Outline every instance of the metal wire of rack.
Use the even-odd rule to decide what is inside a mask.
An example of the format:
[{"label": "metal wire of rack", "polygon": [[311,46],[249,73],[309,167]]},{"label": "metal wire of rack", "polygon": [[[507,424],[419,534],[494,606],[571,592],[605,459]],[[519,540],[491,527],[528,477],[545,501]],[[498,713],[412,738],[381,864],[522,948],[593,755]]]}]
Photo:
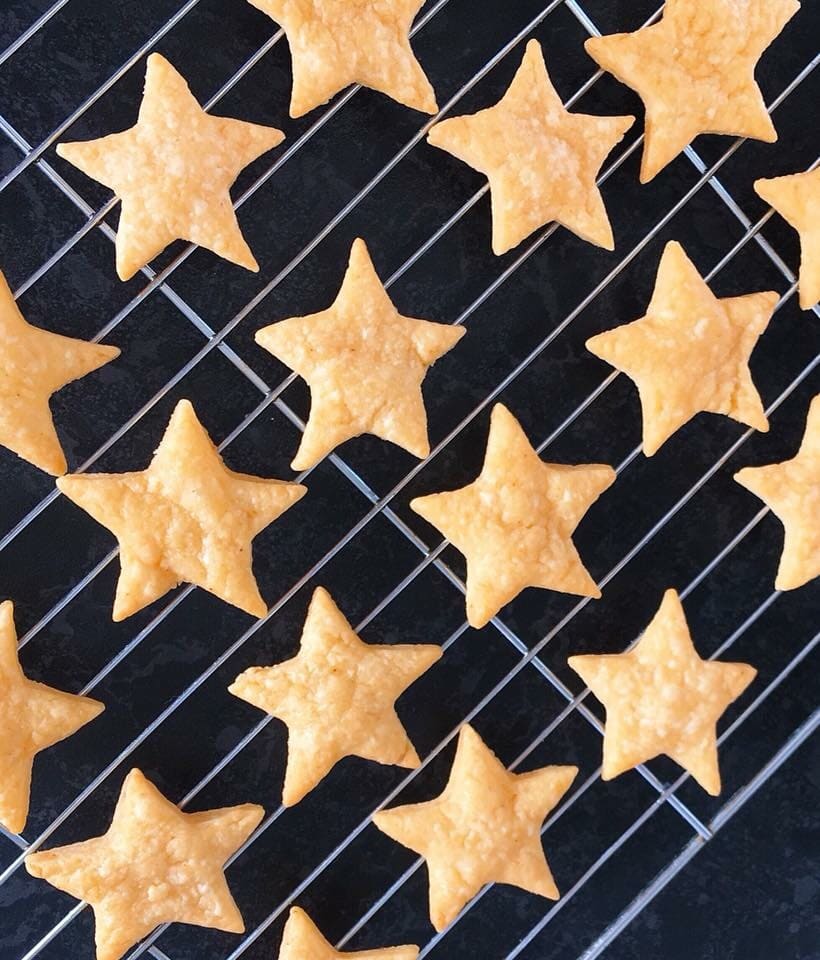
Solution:
[{"label": "metal wire of rack", "polygon": [[[327,459],[336,472],[370,503],[369,510],[272,604],[268,614],[245,631],[167,705],[31,841],[3,832],[21,850],[0,873],[0,888],[21,868],[25,855],[41,847],[116,770],[224,664],[377,517],[384,517],[421,555],[417,563],[356,626],[361,631],[428,568],[434,568],[461,595],[464,581],[443,556],[447,541],[431,546],[409,526],[392,504],[407,486],[563,333],[590,306],[706,184],[741,226],[744,233],[706,275],[710,281],[753,240],[787,284],[776,309],[791,301],[797,288],[794,274],[761,232],[772,215],[771,209],[753,223],[716,174],[745,142],[737,139],[710,164],[691,146],[685,153],[698,178],[575,307],[434,446],[429,456],[412,467],[386,494],[379,494],[338,451]],[[93,338],[103,339],[156,289],[206,338],[204,344],[174,376],[77,468],[82,472],[93,465],[212,351],[217,350],[262,394],[259,403],[220,443],[223,450],[272,407],[301,431],[303,420],[282,397],[296,378],[292,373],[271,387],[226,339],[396,167],[423,139],[430,126],[447,113],[559,6],[569,10],[589,35],[598,33],[596,25],[578,0],[553,0],[494,54],[390,159],[264,287],[225,324],[216,330],[170,286],[169,279],[196,248],[189,244],[159,271],[142,268],[148,282]],[[654,793],[654,800],[579,876],[506,953],[507,960],[522,955],[574,896],[659,809],[672,809],[694,834],[673,860],[649,882],[582,955],[595,958],[740,809],[819,726],[820,711],[816,711],[794,731],[756,775],[706,822],[677,795],[688,775],[666,784],[646,765],[638,770]],[[600,735],[602,724],[586,704],[587,689],[575,695],[541,656],[545,648],[590,602],[582,598],[534,644],[527,644],[500,614],[490,625],[518,657],[514,665],[425,756],[420,769],[411,771],[230,950],[227,960],[240,958],[366,829],[374,812],[391,802],[449,746],[462,722],[469,722],[519,675],[531,667],[566,704],[509,765],[515,770],[571,715],[579,716]],[[0,191],[33,165],[86,217],[81,227],[17,288],[15,297],[28,291],[94,229],[113,242],[115,234],[105,219],[115,205],[113,199],[96,210],[43,158],[46,151],[200,2],[189,0],[39,144],[32,144],[2,115],[0,129],[23,157],[0,182]],[[602,589],[639,555],[754,433],[746,429],[598,581]],[[323,109],[316,120],[237,198],[236,208],[244,204],[359,92],[354,87]],[[195,589],[189,586],[176,593],[81,689],[92,693]],[[464,324],[557,230],[554,223],[535,235],[453,321]],[[118,556],[116,548],[104,556],[21,637],[20,648],[28,644],[97,579]],[[389,289],[481,200],[489,188],[482,186],[426,238],[384,282]],[[720,743],[733,735],[803,662],[820,640],[817,632],[721,734]],[[179,802],[185,808],[260,735],[272,719],[266,716],[237,741]],[[720,566],[769,513],[762,508],[698,572],[680,592],[684,600]],[[338,940],[339,949],[351,941],[418,871],[423,861],[415,859]],[[611,372],[537,445],[539,455],[556,441],[612,386],[619,374]],[[0,66],[28,43],[70,0],[58,0],[0,54]],[[213,108],[283,36],[278,30],[206,102]],[[86,909],[79,902],[23,953],[21,960],[33,960]],[[782,595],[773,590],[709,656],[722,656]],[[60,496],[56,489],[33,506],[0,540],[0,554]],[[542,828],[547,832],[599,780],[599,768],[584,778]],[[768,106],[771,113],[787,100],[820,64],[820,54],[807,63]],[[817,369],[820,357],[816,355],[767,407],[769,416]],[[421,957],[429,955],[488,893],[485,887],[451,926],[422,944]],[[166,929],[161,927],[127,955],[132,960],[147,951],[158,960],[176,960],[156,944]],[[640,136],[620,151],[601,173],[602,184],[641,146]],[[230,862],[238,860],[284,812],[281,806],[268,816]],[[437,0],[418,19],[412,32],[420,31],[450,0]],[[597,70],[565,102],[571,107],[603,76]],[[615,468],[620,479],[641,453],[638,445]],[[446,651],[468,631],[464,622],[443,641]],[[659,18],[661,7],[646,22]]]}]

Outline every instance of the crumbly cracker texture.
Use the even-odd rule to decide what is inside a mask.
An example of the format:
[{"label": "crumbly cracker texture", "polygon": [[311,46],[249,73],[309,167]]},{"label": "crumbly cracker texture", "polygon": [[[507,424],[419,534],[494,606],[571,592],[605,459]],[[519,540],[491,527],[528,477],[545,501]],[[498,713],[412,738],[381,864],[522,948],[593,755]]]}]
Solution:
[{"label": "crumbly cracker texture", "polygon": [[725,710],[746,688],[756,676],[756,670],[748,664],[702,660],[694,648],[679,597],[674,590],[667,590],[657,613],[634,648],[622,654],[572,656],[568,662],[606,708],[602,779],[609,780],[661,754],[667,755],[685,769],[710,795],[719,795],[721,787],[717,748],[716,723]]},{"label": "crumbly cracker texture", "polygon": [[746,467],[735,474],[735,480],[766,503],[781,521],[785,529],[784,544],[775,584],[778,590],[796,589],[820,575],[820,393],[811,401],[802,444],[796,456],[788,461],[757,467]]},{"label": "crumbly cracker texture", "polygon": [[121,568],[112,617],[117,622],[137,612],[180,583],[193,583],[258,618],[267,611],[252,571],[251,540],[304,495],[306,488],[298,484],[235,473],[227,468],[198,419],[189,400],[178,402],[161,443],[146,471],[120,474],[77,474],[59,478],[58,489],[114,534],[119,542]]},{"label": "crumbly cracker texture", "polygon": [[416,946],[408,945],[371,949],[366,951],[342,952],[335,950],[326,940],[305,911],[297,907],[292,907],[283,934],[278,960],[416,960],[420,949]]},{"label": "crumbly cracker texture", "polygon": [[633,32],[589,38],[584,47],[600,67],[637,92],[646,108],[645,142],[640,175],[641,183],[647,183],[702,133],[716,133],[773,142],[778,138],[753,73],[758,60],[801,5],[795,0],[666,0],[661,21]]},{"label": "crumbly cracker texture", "polygon": [[464,725],[460,731],[455,759],[445,791],[432,801],[383,810],[374,815],[374,824],[390,837],[425,858],[429,875],[429,905],[431,922],[437,931],[443,930],[456,917],[464,905],[487,883],[506,883],[551,899],[558,899],[559,893],[541,846],[540,829],[543,821],[564,795],[577,775],[577,766],[549,766],[518,775],[508,771],[470,726]]},{"label": "crumbly cracker texture", "polygon": [[590,338],[585,345],[593,353],[627,375],[638,386],[643,414],[643,451],[648,457],[654,454],[666,440],[698,413],[707,412],[725,415],[762,432],[768,431],[768,421],[749,369],[749,359],[757,341],[767,327],[779,298],[776,292],[763,292],[718,299],[711,291],[679,244],[671,241],[665,247],[658,270],[654,291],[645,317]]},{"label": "crumbly cracker texture", "polygon": [[303,630],[299,655],[277,666],[253,667],[243,672],[229,688],[231,693],[285,722],[288,728],[288,758],[282,801],[288,807],[302,799],[343,757],[353,755],[381,763],[414,768],[420,761],[394,709],[396,699],[442,655],[437,645],[374,645],[362,643],[324,588],[317,588],[313,595]]},{"label": "crumbly cracker texture", "polygon": [[610,250],[614,247],[612,229],[595,179],[604,160],[634,122],[634,117],[606,117],[567,112],[550,80],[538,41],[528,42],[524,58],[507,92],[498,104],[475,114],[447,119],[433,126],[428,135],[428,142],[450,153],[489,177],[492,207],[492,249],[499,256],[514,247],[538,228],[554,220],[585,240]]},{"label": "crumbly cracker texture", "polygon": [[28,873],[91,905],[95,914],[97,960],[119,960],[126,951],[162,923],[179,922],[235,933],[244,933],[244,923],[228,888],[223,871],[224,864],[259,824],[265,811],[259,806],[250,804],[187,814],[168,801],[139,770],[133,769],[125,779],[109,830],[103,836],[26,856]]},{"label": "crumbly cracker texture", "polygon": [[335,302],[327,310],[308,316],[290,318],[258,330],[255,341],[306,380],[311,390],[311,408],[308,422],[292,466],[294,470],[309,469],[342,442],[366,432],[394,443],[420,458],[429,454],[426,413],[421,388],[427,369],[463,337],[464,327],[404,317],[397,312],[378,277],[363,240],[357,239],[352,246],[348,268]]},{"label": "crumbly cracker texture", "polygon": [[382,93],[404,105],[432,115],[438,110],[433,89],[410,46],[409,33],[414,18],[424,0],[269,0],[248,0],[251,4],[280,24],[287,36],[291,51],[293,82],[290,109],[290,117],[300,117],[328,100],[350,84],[356,83]]},{"label": "crumbly cracker texture", "polygon": [[753,185],[758,195],[775,209],[799,234],[801,246],[801,260],[799,274],[799,298],[801,309],[808,310],[820,301],[820,166],[812,170],[770,179],[758,179]]},{"label": "crumbly cracker texture", "polygon": [[148,56],[144,95],[135,127],[91,141],[58,144],[58,155],[115,192],[122,202],[116,241],[116,270],[121,280],[129,279],[174,240],[183,239],[200,245],[231,262],[256,272],[259,267],[240,231],[228,191],[242,168],[281,142],[284,135],[276,129],[233,119],[210,116],[200,107],[182,76],[159,53]]},{"label": "crumbly cracker texture", "polygon": [[67,466],[65,456],[55,429],[49,403],[51,395],[70,382],[96,370],[119,356],[120,350],[113,346],[90,343],[52,333],[31,325],[23,318],[4,276],[0,272],[0,444],[37,467],[55,476],[64,473]]},{"label": "crumbly cracker texture", "polygon": [[104,704],[86,697],[69,694],[25,678],[19,663],[12,601],[0,602],[0,728],[3,734],[0,749],[0,822],[10,831],[18,834],[24,829],[28,812],[33,760],[36,754],[71,735],[102,712]]},{"label": "crumbly cracker texture", "polygon": [[525,588],[532,586],[584,596],[600,597],[599,589],[582,564],[570,537],[588,509],[615,480],[615,472],[609,465],[591,464],[572,466],[541,462],[516,419],[503,405],[494,406],[483,468],[477,480],[462,489],[415,498],[409,506],[434,526],[467,558],[466,610],[470,625],[479,629]]}]

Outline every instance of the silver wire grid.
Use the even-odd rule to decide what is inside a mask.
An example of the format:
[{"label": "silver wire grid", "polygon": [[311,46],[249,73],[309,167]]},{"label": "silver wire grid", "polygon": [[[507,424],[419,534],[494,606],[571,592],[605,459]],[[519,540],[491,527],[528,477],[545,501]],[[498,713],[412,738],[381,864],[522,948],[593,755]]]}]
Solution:
[{"label": "silver wire grid", "polygon": [[[708,187],[741,225],[744,233],[706,276],[711,281],[749,243],[757,244],[787,285],[776,309],[796,296],[793,273],[760,231],[774,213],[770,211],[752,223],[717,176],[721,168],[745,141],[733,140],[709,166],[691,146],[685,153],[698,178],[627,253],[616,250],[617,263],[461,421],[385,495],[378,495],[338,451],[328,457],[334,469],[371,503],[366,513],[272,605],[267,616],[253,624],[184,689],[33,838],[4,834],[20,851],[0,874],[0,887],[21,868],[25,855],[43,846],[95,791],[210,678],[213,674],[378,516],[385,518],[419,553],[418,562],[355,628],[363,629],[428,568],[434,568],[462,595],[465,583],[443,559],[446,541],[430,547],[402,518],[393,503],[418,475],[593,303],[703,187]],[[258,405],[221,441],[222,450],[272,407],[301,431],[305,424],[281,397],[296,375],[271,386],[238,355],[225,339],[391,172],[418,145],[441,115],[455,113],[460,100],[559,6],[569,10],[589,35],[599,30],[578,0],[552,0],[519,32],[505,43],[391,158],[259,292],[223,326],[214,330],[171,286],[172,275],[195,249],[189,244],[158,272],[143,267],[146,284],[93,338],[101,341],[156,289],[206,338],[204,344],[175,375],[76,469],[88,470],[212,351],[219,351],[260,393]],[[638,771],[654,792],[654,801],[593,862],[578,865],[578,876],[563,879],[561,900],[544,906],[538,920],[506,955],[508,960],[521,955],[588,882],[660,809],[672,809],[689,827],[692,837],[583,954],[584,960],[596,958],[812,734],[820,722],[818,709],[786,739],[768,762],[706,821],[678,796],[687,774],[666,785],[646,766]],[[20,150],[21,160],[0,182],[1,191],[33,164],[86,218],[82,226],[18,287],[14,296],[23,295],[91,231],[98,230],[113,243],[115,235],[104,219],[116,205],[112,199],[96,210],[43,158],[46,151],[200,2],[189,0],[40,143],[32,144],[1,115],[0,130]],[[514,664],[461,720],[468,723],[526,670],[535,670],[566,703],[509,768],[516,769],[572,714],[602,733],[600,721],[587,705],[587,689],[575,696],[542,658],[544,649],[590,602],[582,598],[533,645],[529,645],[498,615],[490,625],[518,656]],[[235,941],[226,960],[239,959],[369,826],[367,815],[317,863],[306,867],[303,878],[263,919]],[[602,589],[657,537],[753,434],[746,429],[598,581]],[[316,113],[316,118],[235,201],[239,209],[359,92],[356,86]],[[464,324],[556,231],[554,223],[530,238],[453,322]],[[79,692],[90,695],[195,589],[189,586],[176,593]],[[749,701],[721,735],[720,743],[731,737],[760,706],[767,703],[820,642],[820,631]],[[20,647],[27,645],[116,560],[116,548],[103,557],[21,637]],[[385,280],[388,288],[400,278],[488,193],[485,185],[475,192]],[[728,558],[769,513],[764,506],[679,590],[684,600]],[[336,945],[342,949],[423,866],[418,858],[369,905]],[[541,454],[608,390],[619,374],[613,370],[558,425],[546,425],[537,448]],[[250,729],[181,800],[182,808],[192,802],[269,724],[267,716]],[[30,42],[70,0],[57,0],[0,55],[0,66]],[[388,805],[454,740],[459,723],[427,754],[418,770],[408,772],[371,812]],[[781,596],[773,589],[710,655],[722,656]],[[283,36],[279,29],[222,86],[205,106],[214,107]],[[88,907],[79,902],[18,959],[33,960]],[[36,503],[0,540],[0,554],[60,495],[56,489]],[[600,769],[583,775],[543,828],[546,832],[599,780]],[[820,54],[806,64],[768,105],[771,113],[787,100],[820,64]],[[474,908],[490,889],[485,887],[449,928],[422,943],[421,958],[430,954]],[[766,414],[772,413],[817,369],[818,355],[770,403]],[[156,944],[166,927],[161,927],[127,955],[132,960],[146,952],[158,960],[176,960]],[[613,154],[598,180],[603,184],[642,144],[642,136]],[[230,862],[238,860],[283,813],[281,806],[270,813]],[[412,33],[422,30],[450,1],[436,0],[418,18]],[[602,77],[598,70],[566,102],[570,107]],[[641,453],[637,445],[616,468],[620,478]],[[464,622],[443,643],[446,651],[469,629]]]}]

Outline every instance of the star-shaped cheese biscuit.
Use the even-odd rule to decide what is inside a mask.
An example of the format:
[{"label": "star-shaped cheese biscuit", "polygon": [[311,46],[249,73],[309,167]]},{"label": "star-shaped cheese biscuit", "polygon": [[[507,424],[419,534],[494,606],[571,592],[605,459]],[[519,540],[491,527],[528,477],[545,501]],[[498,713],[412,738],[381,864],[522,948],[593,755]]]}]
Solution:
[{"label": "star-shaped cheese biscuit", "polygon": [[665,247],[658,270],[654,291],[645,317],[590,338],[585,345],[594,354],[626,374],[638,386],[643,414],[643,450],[647,457],[653,455],[667,439],[699,412],[722,414],[763,432],[768,430],[768,420],[747,364],[757,340],[766,328],[779,298],[776,292],[760,292],[737,297],[716,299],[679,244],[671,241]]},{"label": "star-shaped cheese biscuit", "polygon": [[87,697],[69,694],[26,678],[19,663],[12,601],[0,602],[0,728],[2,735],[0,746],[0,822],[13,833],[21,833],[27,820],[33,759],[37,753],[71,735],[102,712],[104,705]]},{"label": "star-shaped cheese biscuit", "polygon": [[447,119],[433,126],[428,135],[428,142],[449,152],[488,177],[491,191],[492,217],[492,250],[499,256],[514,247],[542,225],[554,220],[585,240],[610,250],[614,248],[612,229],[595,179],[604,160],[634,122],[634,116],[608,117],[569,113],[564,107],[549,78],[538,41],[529,41],[522,63],[504,97],[496,105],[471,115]]},{"label": "star-shaped cheese biscuit", "polygon": [[58,144],[57,154],[115,192],[122,202],[116,241],[116,267],[119,278],[126,281],[177,238],[201,245],[228,260],[256,272],[259,267],[239,229],[228,189],[245,166],[281,142],[284,135],[277,129],[207,114],[193,97],[183,77],[158,53],[148,57],[144,95],[135,127],[91,141]]},{"label": "star-shaped cheese biscuit", "polygon": [[637,92],[646,107],[645,144],[639,180],[647,183],[702,133],[726,134],[773,142],[778,138],[753,74],[758,59],[801,5],[795,0],[667,0],[661,21],[634,32],[589,38],[584,47],[600,67]]},{"label": "star-shaped cheese biscuit", "polygon": [[302,799],[344,757],[354,755],[373,761],[413,768],[420,761],[394,709],[396,699],[442,655],[440,647],[433,645],[369,645],[360,640],[324,588],[315,589],[305,621],[299,655],[281,664],[269,667],[253,667],[243,672],[229,688],[231,693],[285,722],[288,728],[288,760],[283,791],[283,805],[290,806]]},{"label": "star-shaped cheese biscuit", "polygon": [[820,165],[813,170],[770,179],[758,179],[753,186],[760,197],[768,203],[799,233],[801,245],[801,260],[799,276],[799,296],[801,309],[808,310],[820,300]]},{"label": "star-shaped cheese biscuit", "polygon": [[355,83],[380,92],[406,106],[431,114],[438,110],[433,89],[410,47],[409,34],[413,20],[424,0],[275,0],[248,0],[251,4],[279,23],[286,33],[291,51],[293,78],[290,112],[292,118],[300,117],[327,101],[343,88]]},{"label": "star-shaped cheese biscuit", "polygon": [[119,541],[121,568],[112,617],[118,622],[147,606],[183,581],[199,586],[256,617],[264,616],[267,608],[259,592],[252,570],[251,540],[305,494],[305,486],[236,473],[226,467],[187,399],[178,402],[161,442],[147,470],[121,474],[74,474],[58,479],[59,489],[100,523],[109,528]]},{"label": "star-shaped cheese biscuit", "polygon": [[748,664],[702,660],[694,648],[677,591],[667,590],[658,611],[635,647],[623,654],[572,656],[568,662],[606,708],[602,778],[609,780],[661,754],[668,756],[689,772],[708,793],[718,796],[721,788],[717,750],[716,723],[726,709],[756,677],[756,670]]},{"label": "star-shaped cheese biscuit", "polygon": [[785,530],[784,545],[775,584],[778,590],[790,590],[801,586],[820,574],[820,393],[813,398],[810,406],[802,444],[796,456],[790,460],[759,467],[746,467],[735,474],[735,480],[765,502],[782,522]]},{"label": "star-shaped cheese biscuit", "polygon": [[28,324],[20,312],[4,276],[0,272],[0,444],[41,469],[53,475],[63,474],[66,469],[66,460],[55,429],[49,405],[51,395],[68,383],[97,369],[119,356],[120,350],[113,346],[91,343],[51,333]]},{"label": "star-shaped cheese biscuit", "polygon": [[469,725],[461,727],[454,763],[444,793],[431,801],[380,811],[372,817],[377,828],[426,859],[429,875],[429,906],[431,922],[438,932],[445,928],[484,884],[507,883],[553,900],[560,897],[541,845],[540,830],[542,823],[569,788],[579,769],[573,766],[549,766],[519,775],[509,772]]},{"label": "star-shaped cheese biscuit", "polygon": [[322,935],[305,911],[295,906],[290,911],[283,935],[278,960],[416,960],[420,949],[413,945],[379,948],[354,952],[341,952],[334,949]]},{"label": "star-shaped cheese biscuit", "polygon": [[366,432],[396,444],[421,458],[429,453],[427,421],[421,387],[427,368],[458,342],[465,332],[463,327],[403,317],[393,306],[373,266],[364,241],[357,239],[352,246],[349,264],[334,304],[318,314],[284,320],[257,331],[256,341],[307,381],[311,389],[311,414],[292,466],[295,471],[311,468],[340,443]]},{"label": "star-shaped cheese biscuit", "polygon": [[462,489],[415,498],[409,506],[438,529],[467,559],[466,607],[469,624],[479,629],[525,588],[531,586],[585,596],[599,597],[601,592],[582,564],[570,537],[588,509],[616,478],[611,466],[595,464],[573,466],[547,463],[540,460],[514,416],[501,404],[494,406],[483,468],[477,480]]},{"label": "star-shaped cheese biscuit", "polygon": [[244,933],[244,924],[224,877],[224,864],[254,830],[265,813],[261,806],[250,804],[187,814],[168,801],[139,770],[133,769],[125,779],[109,830],[103,836],[29,855],[24,862],[30,874],[91,905],[95,914],[97,960],[117,960],[131,947],[162,923],[179,922],[235,933]]}]

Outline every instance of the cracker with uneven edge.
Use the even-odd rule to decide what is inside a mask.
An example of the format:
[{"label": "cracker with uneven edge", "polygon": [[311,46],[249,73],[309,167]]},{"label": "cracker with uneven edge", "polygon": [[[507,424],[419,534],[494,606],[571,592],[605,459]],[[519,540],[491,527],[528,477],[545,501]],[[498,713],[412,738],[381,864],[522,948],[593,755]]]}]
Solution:
[{"label": "cracker with uneven edge", "polygon": [[754,188],[757,194],[768,203],[798,232],[801,246],[801,260],[799,274],[799,299],[801,308],[806,311],[820,301],[820,165],[813,170],[769,179],[759,179],[755,181]]},{"label": "cracker with uneven edge", "polygon": [[421,855],[426,860],[429,874],[429,896],[430,918],[435,930],[442,931],[458,914],[463,907],[486,883],[505,883],[557,901],[559,893],[543,851],[540,836],[540,826],[572,784],[579,769],[574,766],[548,766],[518,775],[508,771],[470,726],[464,724],[460,731],[454,763],[444,792],[434,800],[376,812],[372,822],[394,840]]},{"label": "cracker with uneven edge", "polygon": [[180,400],[149,466],[145,471],[119,474],[77,474],[59,478],[58,487],[65,495],[113,533],[119,542],[121,567],[112,616],[118,622],[139,611],[182,582],[191,582],[255,617],[263,617],[267,610],[253,574],[251,540],[303,496],[307,488],[298,484],[229,471],[187,400]]},{"label": "cracker with uneven edge", "polygon": [[317,785],[341,758],[353,755],[380,763],[415,768],[420,761],[394,709],[395,700],[442,655],[440,647],[433,645],[370,645],[360,640],[324,588],[315,589],[305,622],[298,656],[272,667],[252,667],[242,673],[229,688],[231,693],[285,722],[288,728],[288,758],[282,801],[286,807],[295,804]]},{"label": "cracker with uneven edge", "polygon": [[161,923],[180,922],[235,933],[244,933],[244,923],[224,877],[224,864],[258,826],[265,812],[261,806],[249,804],[186,814],[169,801],[135,768],[125,778],[109,829],[103,836],[28,855],[25,862],[28,873],[93,906],[96,926],[95,936],[97,960],[117,960]]},{"label": "cracker with uneven edge", "polygon": [[280,24],[286,34],[291,51],[293,82],[289,115],[294,118],[302,116],[327,101],[344,88],[355,83],[377,91],[404,105],[429,114],[437,113],[435,93],[410,46],[409,33],[414,18],[424,0],[312,0],[311,0],[248,0],[251,4]]},{"label": "cracker with uneven edge", "polygon": [[363,951],[343,952],[335,950],[326,940],[306,912],[298,907],[291,907],[283,935],[278,960],[416,960],[420,949],[414,945],[406,945],[371,949]]},{"label": "cracker with uneven edge", "polygon": [[694,647],[677,591],[669,589],[665,593],[660,607],[636,645],[624,654],[570,656],[568,662],[606,708],[602,779],[609,780],[661,754],[667,755],[690,773],[710,795],[719,795],[721,787],[717,749],[716,723],[725,710],[751,683],[758,672],[748,664],[701,660]]},{"label": "cracker with uneven edge", "polygon": [[762,432],[768,431],[768,421],[749,369],[749,359],[757,341],[769,322],[779,298],[777,292],[763,292],[719,299],[715,297],[678,242],[669,242],[664,249],[646,316],[588,339],[586,349],[626,374],[638,387],[643,415],[643,449],[646,456],[652,456],[666,440],[698,413],[707,412],[725,415]]},{"label": "cracker with uneven edge", "polygon": [[29,679],[24,675],[18,659],[17,638],[13,617],[13,603],[5,600],[0,605],[0,728],[2,735],[0,746],[0,822],[13,833],[20,833],[24,828],[28,813],[33,760],[37,753],[70,736],[105,710],[103,704],[87,697],[70,694]]},{"label": "cracker with uneven edge", "polygon": [[209,249],[222,258],[255,272],[259,267],[241,233],[228,191],[243,168],[282,141],[285,136],[277,129],[237,120],[212,116],[205,112],[191,93],[185,79],[160,54],[148,56],[144,92],[137,123],[130,129],[90,141],[58,144],[57,153],[88,176],[111,188],[122,203],[116,239],[116,267],[119,278],[126,281],[176,239],[183,239]]},{"label": "cracker with uneven edge", "polygon": [[811,400],[803,439],[798,453],[791,460],[758,467],[746,467],[735,474],[734,480],[764,501],[781,521],[785,530],[784,544],[774,587],[780,590],[796,589],[820,575],[820,393]]},{"label": "cracker with uneven edge", "polygon": [[599,589],[582,564],[571,538],[577,525],[594,502],[615,481],[615,472],[609,465],[587,464],[574,466],[546,463],[539,458],[515,417],[500,403],[493,408],[483,469],[476,481],[461,489],[415,498],[409,506],[434,526],[467,558],[466,610],[469,624],[480,629],[507,603],[529,586],[586,596],[600,597]]},{"label": "cracker with uneven edge", "polygon": [[614,245],[612,231],[596,179],[604,160],[634,122],[634,116],[609,117],[567,112],[549,78],[539,42],[532,40],[527,45],[525,55],[512,83],[499,103],[476,114],[446,119],[432,126],[427,138],[431,144],[449,152],[489,178],[492,207],[492,249],[497,256],[507,252],[548,221],[555,221],[585,240],[612,251]]},{"label": "cracker with uneven edge", "polygon": [[778,137],[753,74],[757,61],[801,5],[795,0],[666,0],[661,21],[633,32],[586,39],[585,49],[600,67],[637,92],[646,106],[645,141],[640,176],[641,183],[647,183],[702,133],[717,133],[774,142]]},{"label": "cracker with uneven edge", "polygon": [[52,333],[29,324],[19,310],[4,275],[0,271],[0,444],[37,467],[55,476],[64,473],[67,467],[65,456],[55,429],[49,403],[51,395],[73,380],[83,377],[115,359],[121,353],[117,347],[87,342]]},{"label": "cracker with uneven edge", "polygon": [[459,341],[465,332],[463,327],[400,316],[390,300],[374,268],[363,239],[353,241],[349,262],[340,291],[332,305],[321,313],[283,320],[257,331],[255,341],[306,380],[311,390],[311,411],[292,469],[309,469],[340,444],[365,432],[394,443],[416,456],[425,457],[430,451],[421,385],[428,368]]}]

